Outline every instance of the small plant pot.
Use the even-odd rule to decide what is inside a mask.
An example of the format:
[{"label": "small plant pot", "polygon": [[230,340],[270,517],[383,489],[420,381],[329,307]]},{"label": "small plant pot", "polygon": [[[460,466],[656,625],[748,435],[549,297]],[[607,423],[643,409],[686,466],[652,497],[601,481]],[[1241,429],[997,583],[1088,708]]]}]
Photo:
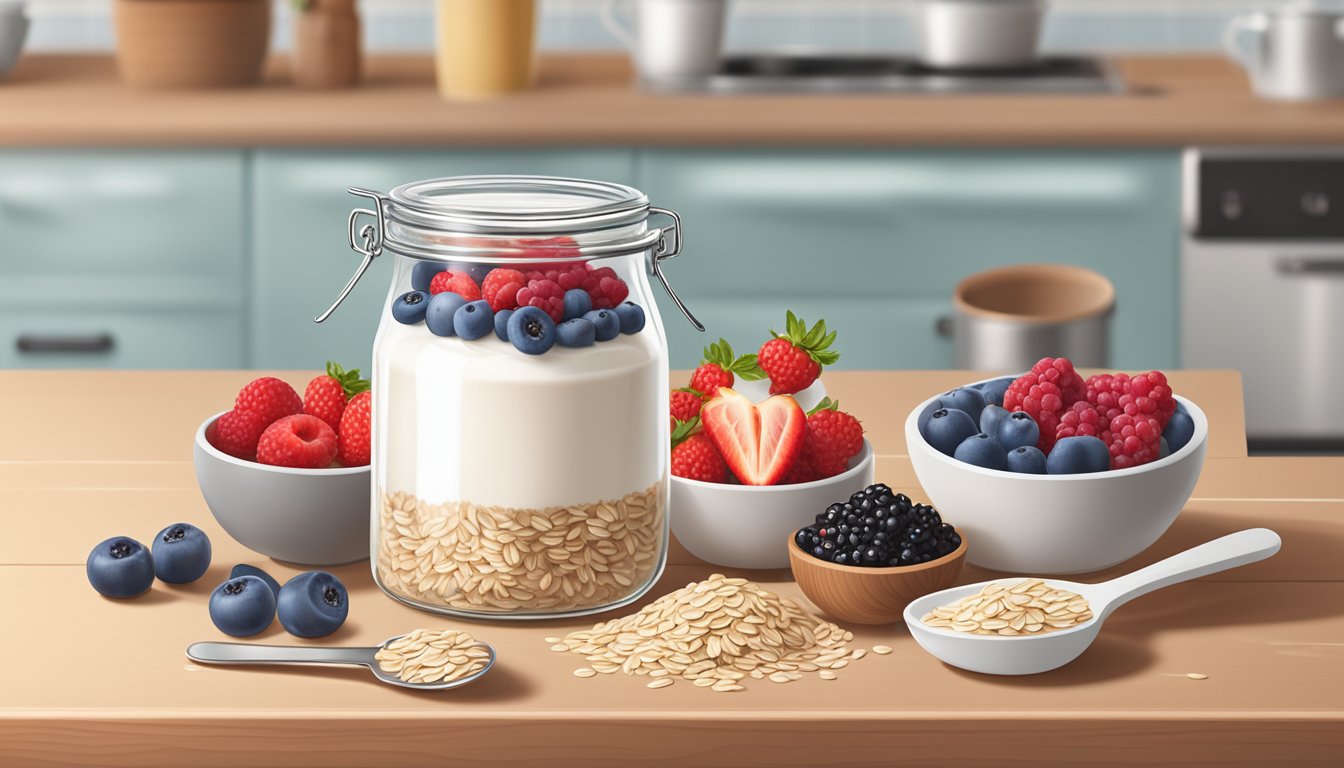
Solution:
[{"label": "small plant pot", "polygon": [[130,86],[148,88],[229,88],[255,85],[260,80],[269,44],[271,21],[270,0],[115,0],[115,20],[118,40],[117,59],[121,77]]}]

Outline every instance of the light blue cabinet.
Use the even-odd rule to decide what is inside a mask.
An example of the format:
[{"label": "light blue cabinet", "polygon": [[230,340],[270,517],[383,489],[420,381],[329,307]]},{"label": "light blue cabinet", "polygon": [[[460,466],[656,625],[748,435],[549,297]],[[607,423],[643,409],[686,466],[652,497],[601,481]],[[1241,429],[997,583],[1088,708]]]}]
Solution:
[{"label": "light blue cabinet", "polygon": [[331,303],[357,266],[359,257],[349,249],[345,218],[353,207],[367,207],[369,201],[349,195],[346,188],[356,186],[385,192],[402,183],[431,177],[488,173],[511,173],[589,177],[629,183],[633,174],[633,153],[628,150],[546,150],[432,151],[258,151],[254,157],[252,198],[253,238],[251,365],[262,368],[320,368],[329,359],[368,370],[373,340],[390,280],[390,263],[375,263],[344,305],[321,326],[312,320]]},{"label": "light blue cabinet", "polygon": [[[782,327],[786,307],[811,321],[824,316],[840,333],[841,366],[852,368],[941,368],[952,363],[951,341],[936,332],[939,318],[950,314],[952,288],[965,275],[999,265],[1027,262],[1063,262],[1096,269],[1116,283],[1119,300],[1113,326],[1113,362],[1120,367],[1175,366],[1179,165],[1174,151],[936,151],[700,150],[641,151],[636,182],[657,204],[679,210],[685,222],[686,249],[666,270],[683,297],[709,328],[703,336],[675,318],[667,320],[674,365],[692,365],[706,340],[724,336],[741,348],[759,344],[768,326]],[[668,301],[662,311],[669,318],[675,310]]]},{"label": "light blue cabinet", "polygon": [[243,331],[246,317],[244,183],[246,158],[243,151],[0,151],[0,367],[71,367],[234,368],[245,364]]}]

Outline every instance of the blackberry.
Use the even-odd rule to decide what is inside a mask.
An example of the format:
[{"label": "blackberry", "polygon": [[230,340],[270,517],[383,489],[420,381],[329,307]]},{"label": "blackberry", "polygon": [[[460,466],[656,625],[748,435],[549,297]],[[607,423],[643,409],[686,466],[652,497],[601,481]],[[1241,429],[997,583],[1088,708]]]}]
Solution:
[{"label": "blackberry", "polygon": [[794,537],[799,548],[817,558],[843,565],[878,567],[905,566],[928,562],[952,554],[961,544],[961,539],[950,524],[943,522],[938,512],[931,506],[912,502],[905,494],[895,493],[887,485],[878,483],[856,493],[847,500],[831,504],[815,518],[815,523],[799,530]]}]

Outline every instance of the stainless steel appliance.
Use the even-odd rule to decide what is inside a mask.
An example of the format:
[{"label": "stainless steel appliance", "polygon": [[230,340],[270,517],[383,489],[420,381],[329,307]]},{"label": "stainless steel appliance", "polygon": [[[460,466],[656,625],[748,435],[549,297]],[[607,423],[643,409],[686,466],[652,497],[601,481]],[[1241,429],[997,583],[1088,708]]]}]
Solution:
[{"label": "stainless steel appliance", "polygon": [[[1247,70],[1255,93],[1265,98],[1288,100],[1314,100],[1344,97],[1344,8],[1306,2],[1279,3],[1261,11],[1233,18],[1226,29],[1224,43],[1229,56]],[[1250,46],[1242,47],[1242,38],[1250,36]]]},{"label": "stainless steel appliance", "polygon": [[1022,68],[1034,62],[1045,12],[1045,2],[1041,0],[918,0],[914,26],[918,42],[918,57],[925,65],[947,69],[963,69]]},{"label": "stainless steel appliance", "polygon": [[1104,60],[1090,57],[1044,57],[1025,67],[1013,69],[953,70],[931,68],[908,56],[839,55],[820,52],[780,52],[727,56],[718,72],[706,78],[674,84],[682,88],[723,92],[850,92],[953,93],[976,92],[1001,93],[1067,92],[1086,93],[1114,93],[1124,90],[1123,82],[1116,71]]},{"label": "stainless steel appliance", "polygon": [[1184,154],[1184,228],[1182,256],[1182,365],[1191,368],[1233,368],[1241,371],[1245,387],[1247,432],[1253,450],[1344,450],[1344,403],[1340,395],[1344,379],[1344,151],[1287,151],[1220,149],[1191,149]]}]

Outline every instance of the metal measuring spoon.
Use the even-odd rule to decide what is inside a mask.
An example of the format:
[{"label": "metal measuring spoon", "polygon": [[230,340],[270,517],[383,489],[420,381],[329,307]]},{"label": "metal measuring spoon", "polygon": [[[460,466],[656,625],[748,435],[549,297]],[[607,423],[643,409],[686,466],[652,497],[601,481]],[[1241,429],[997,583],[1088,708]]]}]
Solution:
[{"label": "metal measuring spoon", "polygon": [[492,669],[496,659],[495,649],[487,643],[477,642],[473,646],[487,648],[489,655],[484,668],[468,676],[452,680],[429,683],[413,683],[402,680],[397,674],[384,671],[375,658],[375,654],[403,636],[395,636],[374,647],[312,647],[261,645],[244,643],[200,642],[190,645],[186,651],[187,658],[197,663],[227,665],[307,665],[330,666],[366,666],[379,681],[392,685],[419,690],[443,690],[455,688],[474,682]]},{"label": "metal measuring spoon", "polygon": [[1094,618],[1069,628],[1029,635],[1004,636],[963,633],[924,624],[920,618],[937,608],[977,593],[992,582],[1011,587],[1026,579],[999,579],[946,589],[912,601],[902,613],[908,629],[922,648],[949,665],[981,673],[1004,675],[1036,674],[1060,667],[1080,656],[1096,638],[1107,616],[1124,603],[1160,588],[1265,559],[1280,550],[1281,538],[1271,530],[1260,528],[1237,532],[1198,546],[1116,579],[1094,585],[1047,578],[1047,584],[1077,593],[1088,601]]}]

